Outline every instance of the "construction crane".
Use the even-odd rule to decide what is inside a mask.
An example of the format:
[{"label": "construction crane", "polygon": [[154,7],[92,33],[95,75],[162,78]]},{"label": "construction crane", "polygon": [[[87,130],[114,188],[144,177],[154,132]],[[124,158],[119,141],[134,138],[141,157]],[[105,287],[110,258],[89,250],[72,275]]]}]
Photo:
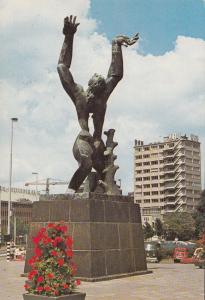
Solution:
[{"label": "construction crane", "polygon": [[48,179],[37,180],[39,181],[27,182],[26,181],[25,186],[34,185],[45,185],[46,187],[46,195],[49,195],[50,188],[49,190],[50,185],[66,185],[69,183],[66,181],[62,181],[50,178],[46,178]]}]

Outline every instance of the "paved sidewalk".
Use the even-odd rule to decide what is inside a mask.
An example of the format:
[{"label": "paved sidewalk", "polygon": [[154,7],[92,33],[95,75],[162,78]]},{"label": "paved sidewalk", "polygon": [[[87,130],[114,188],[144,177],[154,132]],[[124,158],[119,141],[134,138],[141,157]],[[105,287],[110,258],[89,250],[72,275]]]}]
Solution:
[{"label": "paved sidewalk", "polygon": [[[144,275],[93,283],[83,282],[79,289],[87,293],[86,300],[194,300],[204,300],[204,270],[196,268],[194,265],[170,264],[159,263],[161,264],[149,264],[148,267],[154,272],[151,274]],[[24,262],[7,262],[2,257],[0,260],[0,300],[23,300],[22,294],[24,291],[23,285],[24,285],[25,278],[20,277],[24,267]]]}]

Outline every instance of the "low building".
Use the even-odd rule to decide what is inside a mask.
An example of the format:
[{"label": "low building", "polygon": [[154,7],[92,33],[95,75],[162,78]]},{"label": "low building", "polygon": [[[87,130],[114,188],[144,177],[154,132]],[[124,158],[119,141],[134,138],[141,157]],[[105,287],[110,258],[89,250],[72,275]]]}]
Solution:
[{"label": "low building", "polygon": [[[32,203],[39,200],[39,194],[36,194],[36,191],[27,189],[19,188],[12,188],[11,191],[11,211],[12,209],[11,223],[19,219],[22,225],[26,225],[30,223],[32,212]],[[3,235],[7,233],[8,223],[8,202],[10,198],[9,188],[4,187],[0,185],[0,235]]]}]

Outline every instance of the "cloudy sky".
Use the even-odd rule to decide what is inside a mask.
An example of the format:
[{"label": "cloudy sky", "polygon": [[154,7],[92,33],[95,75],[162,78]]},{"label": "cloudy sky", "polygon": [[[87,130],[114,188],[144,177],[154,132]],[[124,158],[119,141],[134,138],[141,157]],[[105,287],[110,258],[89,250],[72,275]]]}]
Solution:
[{"label": "cloudy sky", "polygon": [[[36,180],[32,172],[38,172],[41,179],[49,177],[69,181],[77,166],[76,162],[72,155],[72,146],[79,129],[74,106],[62,87],[56,71],[56,67],[63,40],[62,30],[63,18],[71,14],[77,15],[80,25],[75,37],[72,70],[75,80],[86,88],[88,80],[95,71],[106,76],[109,67],[111,54],[111,41],[114,36],[120,34],[131,35],[139,31],[141,41],[130,49],[123,49],[124,61],[124,78],[118,85],[109,100],[104,129],[116,128],[116,139],[120,145],[116,148],[117,162],[120,167],[115,177],[122,180],[122,188],[125,193],[133,190],[133,151],[134,139],[141,139],[146,143],[158,141],[171,133],[194,134],[200,137],[203,162],[204,166],[205,120],[205,1],[201,0],[100,0],[35,0],[0,0],[0,30],[1,48],[0,91],[1,95],[0,138],[0,185],[8,186],[9,178],[9,160],[11,129],[10,117],[18,117],[19,121],[14,124],[13,169],[13,186],[23,187],[25,182]],[[66,186],[52,188],[52,192],[66,192]]]}]

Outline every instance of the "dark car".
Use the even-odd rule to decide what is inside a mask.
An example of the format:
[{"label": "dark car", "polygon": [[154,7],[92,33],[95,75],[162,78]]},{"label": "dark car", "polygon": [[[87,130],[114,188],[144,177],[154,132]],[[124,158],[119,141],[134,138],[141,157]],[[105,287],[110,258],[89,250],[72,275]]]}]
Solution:
[{"label": "dark car", "polygon": [[161,259],[161,247],[159,243],[157,242],[145,242],[145,246],[146,258],[147,262],[156,262],[156,263],[160,261]]}]

